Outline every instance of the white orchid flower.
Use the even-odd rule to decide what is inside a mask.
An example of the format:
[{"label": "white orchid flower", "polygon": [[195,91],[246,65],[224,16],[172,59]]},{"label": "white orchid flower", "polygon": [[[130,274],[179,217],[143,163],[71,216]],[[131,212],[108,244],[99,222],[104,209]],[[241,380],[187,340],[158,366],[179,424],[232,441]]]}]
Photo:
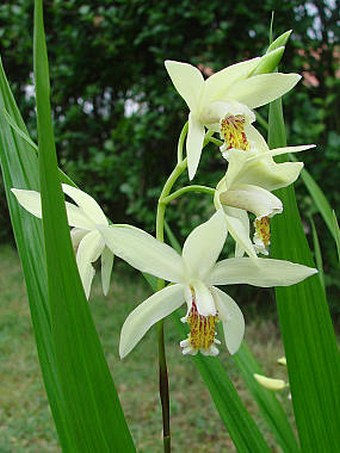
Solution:
[{"label": "white orchid flower", "polygon": [[[71,198],[77,205],[65,201],[68,221],[69,225],[73,227],[71,231],[71,237],[73,246],[76,251],[76,259],[81,279],[85,292],[87,298],[89,298],[92,282],[95,272],[92,263],[101,257],[101,272],[102,288],[105,296],[107,295],[109,288],[114,256],[110,250],[106,246],[98,227],[107,227],[109,223],[104,213],[96,201],[90,196],[81,190],[66,184],[62,184],[62,188],[65,194]],[[21,206],[36,217],[42,218],[41,196],[39,192],[12,188],[11,190],[16,197]]]},{"label": "white orchid flower", "polygon": [[190,64],[169,60],[165,60],[165,66],[176,89],[183,98],[190,109],[188,134],[186,146],[188,162],[188,169],[190,181],[194,177],[200,160],[205,131],[205,127],[220,133],[227,139],[231,140],[232,146],[247,149],[248,144],[243,132],[245,126],[255,121],[255,116],[251,109],[264,105],[282,96],[294,87],[301,77],[297,74],[287,74],[277,73],[252,75],[262,58],[255,58],[228,67],[214,74],[205,81],[200,70]]},{"label": "white orchid flower", "polygon": [[314,269],[285,261],[265,259],[239,258],[227,259],[216,263],[227,236],[223,211],[219,210],[205,223],[194,229],[185,241],[181,255],[169,246],[160,242],[150,235],[135,227],[123,228],[106,228],[101,230],[108,246],[117,255],[139,270],[174,283],[157,292],[142,303],[127,317],[121,332],[119,351],[121,359],[130,352],[153,325],[176,310],[186,301],[187,313],[184,319],[189,325],[190,331],[188,338],[180,343],[183,354],[195,354],[199,351],[206,355],[217,355],[219,341],[216,337],[215,327],[218,321],[222,321],[225,343],[231,355],[238,350],[244,335],[244,319],[241,311],[235,301],[228,295],[214,285],[240,284],[244,283],[262,287],[293,285],[318,271]]},{"label": "white orchid flower", "polygon": [[[249,143],[249,148],[246,152],[234,148],[222,153],[229,163],[226,174],[218,184],[216,189],[215,204],[217,209],[223,208],[226,216],[227,227],[237,244],[237,254],[242,256],[245,250],[249,256],[253,256],[257,253],[268,254],[268,247],[270,243],[270,218],[276,214],[282,212],[283,208],[281,200],[270,192],[292,184],[298,177],[303,167],[303,162],[294,162],[276,163],[272,157],[287,153],[294,153],[310,149],[316,145],[291,146],[270,150],[262,135],[254,127],[250,126],[245,129]],[[255,226],[254,245],[249,238],[250,231],[247,211],[255,215],[254,228]]]},{"label": "white orchid flower", "polygon": [[[273,378],[265,376],[260,374],[254,373],[253,375],[257,382],[262,386],[272,391],[279,391],[290,387],[288,382],[285,381],[281,379]],[[286,357],[282,357],[277,360],[277,362],[281,365],[287,366],[287,364]],[[291,399],[291,395],[289,392],[288,397],[288,399]]]}]

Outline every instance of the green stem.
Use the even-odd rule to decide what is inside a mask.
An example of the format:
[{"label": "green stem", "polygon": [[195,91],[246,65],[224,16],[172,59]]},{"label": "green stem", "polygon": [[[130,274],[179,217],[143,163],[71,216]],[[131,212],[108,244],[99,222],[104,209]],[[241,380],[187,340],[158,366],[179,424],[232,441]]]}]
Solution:
[{"label": "green stem", "polygon": [[191,186],[187,186],[180,189],[167,196],[162,200],[164,204],[168,204],[170,202],[186,193],[190,192],[201,193],[205,193],[214,196],[215,192],[215,189],[206,186],[198,185],[193,185]]},{"label": "green stem", "polygon": [[164,201],[169,194],[173,186],[179,177],[183,172],[186,168],[187,164],[187,159],[185,159],[179,163],[178,163],[170,175],[164,186],[159,199],[157,208],[156,221],[156,237],[159,241],[164,242],[164,221],[166,205]]},{"label": "green stem", "polygon": [[[171,451],[170,413],[170,405],[168,377],[165,348],[164,333],[164,322],[162,320],[158,322],[158,338],[159,360],[159,383],[163,425],[163,441],[164,453],[170,453]],[[166,182],[161,193],[158,203],[156,218],[156,237],[159,241],[164,242],[164,227],[166,204],[164,200],[169,194],[176,181],[186,168],[187,164],[187,159],[183,159],[183,148],[188,126],[186,122],[179,137],[178,148],[178,161],[176,166]],[[158,291],[164,287],[164,280],[158,280]]]},{"label": "green stem", "polygon": [[209,137],[208,142],[210,142],[214,144],[219,147],[223,145],[223,141],[218,139],[214,137]]},{"label": "green stem", "polygon": [[169,388],[167,366],[165,349],[164,332],[164,325],[163,320],[158,322],[158,338],[159,360],[159,387],[161,403],[162,410],[163,432],[163,441],[164,453],[171,453],[171,442],[170,419],[170,407]]},{"label": "green stem", "polygon": [[188,122],[186,122],[182,129],[182,130],[179,137],[177,151],[177,162],[178,164],[182,162],[183,160],[183,151],[184,143],[188,130]]},{"label": "green stem", "polygon": [[[159,241],[164,242],[164,234],[165,214],[167,203],[183,193],[191,191],[196,191],[208,193],[212,195],[214,190],[204,186],[191,186],[185,187],[169,195],[176,181],[185,170],[187,166],[187,158],[183,159],[183,152],[184,144],[188,130],[188,123],[186,123],[181,132],[178,143],[177,154],[177,162],[176,166],[168,178],[162,190],[158,203],[156,217],[156,237]],[[165,349],[164,334],[164,325],[163,320],[158,322],[158,338],[159,360],[159,383],[163,425],[163,445],[165,453],[171,453],[170,415],[169,392],[168,376]],[[205,146],[212,138],[213,131],[206,134],[203,146]],[[165,281],[160,279],[158,282],[158,290],[164,289]]]}]

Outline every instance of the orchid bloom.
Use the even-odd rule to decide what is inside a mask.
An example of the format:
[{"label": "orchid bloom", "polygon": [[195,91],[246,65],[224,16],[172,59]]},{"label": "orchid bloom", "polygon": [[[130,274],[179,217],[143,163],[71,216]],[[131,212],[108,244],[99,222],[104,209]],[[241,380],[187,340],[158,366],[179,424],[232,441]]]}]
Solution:
[{"label": "orchid bloom", "polygon": [[[218,184],[216,189],[215,204],[217,209],[223,208],[226,216],[227,227],[237,244],[237,255],[242,256],[245,250],[249,256],[253,256],[257,253],[268,254],[268,247],[270,243],[270,218],[276,214],[282,212],[283,208],[281,200],[270,192],[292,184],[298,177],[303,167],[303,162],[294,162],[276,163],[272,156],[303,151],[311,148],[316,145],[291,146],[269,150],[267,143],[259,132],[254,127],[250,126],[245,129],[250,148],[246,151],[233,148],[223,152],[224,157],[228,160],[229,164],[226,174]],[[250,239],[249,221],[247,211],[255,215],[254,227],[255,231],[253,245]]]},{"label": "orchid bloom", "polygon": [[289,384],[284,381],[285,380],[275,378],[271,378],[266,376],[255,373],[254,377],[259,384],[265,388],[269,390],[275,391],[282,390],[290,386],[289,385]]},{"label": "orchid bloom", "polygon": [[186,301],[187,313],[183,319],[189,326],[190,332],[187,338],[180,343],[183,354],[195,354],[199,351],[205,355],[217,355],[220,342],[216,337],[216,322],[222,321],[225,342],[228,350],[232,355],[238,350],[244,335],[244,320],[241,310],[231,297],[214,285],[240,284],[244,283],[262,287],[293,285],[318,271],[314,269],[285,261],[265,259],[239,258],[226,259],[216,263],[218,257],[222,249],[227,235],[223,211],[219,209],[208,221],[194,229],[185,241],[181,256],[172,248],[136,227],[121,228],[103,227],[102,233],[109,248],[115,253],[137,269],[173,283],[160,290],[144,301],[127,317],[121,332],[119,351],[121,359],[130,352],[153,325],[176,310]]},{"label": "orchid bloom", "polygon": [[[268,377],[260,374],[254,373],[253,375],[257,382],[263,387],[273,391],[277,391],[282,390],[288,387],[289,387],[289,383],[284,381],[285,380],[274,378]],[[287,366],[287,364],[286,357],[282,357],[277,360],[277,362],[281,365]],[[291,395],[289,392],[288,398],[291,399]]]},{"label": "orchid bloom", "polygon": [[[73,200],[77,205],[65,201],[68,221],[69,225],[73,227],[71,231],[71,237],[73,246],[76,251],[76,259],[81,279],[87,299],[89,298],[92,282],[95,272],[92,264],[101,256],[101,271],[102,287],[104,295],[108,294],[113,263],[113,254],[106,246],[103,238],[98,229],[98,226],[105,227],[109,225],[108,221],[104,213],[96,201],[90,196],[81,190],[66,184],[62,184],[63,192]],[[11,190],[16,197],[21,206],[36,217],[42,218],[41,196],[39,192],[12,188]]]},{"label": "orchid bloom", "polygon": [[176,89],[185,101],[190,111],[188,119],[189,124],[186,148],[187,152],[189,179],[192,180],[195,175],[201,155],[205,132],[205,128],[221,133],[225,139],[231,141],[233,147],[247,149],[248,145],[246,138],[243,132],[244,127],[255,121],[255,116],[251,109],[264,105],[282,96],[294,87],[301,77],[297,74],[288,74],[276,73],[251,75],[262,59],[267,57],[256,58],[232,65],[214,74],[205,80],[197,68],[189,64],[169,60],[165,60],[165,66]]}]

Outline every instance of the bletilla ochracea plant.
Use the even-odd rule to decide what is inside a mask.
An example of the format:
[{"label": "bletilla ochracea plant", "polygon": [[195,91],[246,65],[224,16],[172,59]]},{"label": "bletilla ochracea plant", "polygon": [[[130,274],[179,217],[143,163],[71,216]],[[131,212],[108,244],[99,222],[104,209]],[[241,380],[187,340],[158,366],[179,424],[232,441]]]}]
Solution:
[{"label": "bletilla ochracea plant", "polygon": [[[258,258],[258,253],[267,254],[270,241],[269,219],[284,210],[282,203],[271,191],[291,184],[296,180],[303,166],[301,162],[277,164],[273,158],[279,154],[304,151],[314,145],[293,146],[270,150],[264,139],[254,127],[255,115],[252,110],[278,98],[293,88],[300,78],[298,74],[258,74],[255,69],[269,57],[265,56],[229,66],[205,80],[199,70],[190,64],[167,60],[165,66],[175,87],[190,108],[186,140],[187,160],[179,153],[176,168],[166,183],[159,200],[159,208],[157,212],[157,238],[140,229],[129,225],[110,224],[104,213],[95,200],[79,189],[63,184],[63,190],[76,204],[66,202],[66,209],[79,270],[85,293],[88,298],[95,272],[94,263],[100,256],[103,292],[107,295],[114,255],[118,256],[143,273],[149,273],[169,283],[139,305],[127,318],[122,329],[119,348],[120,357],[124,357],[131,351],[150,328],[185,303],[187,308],[186,315],[181,319],[188,325],[189,335],[179,343],[184,354],[218,355],[220,342],[216,329],[217,322],[221,322],[227,349],[232,355],[239,349],[244,333],[244,318],[236,302],[217,286],[233,284],[248,284],[260,287],[283,286],[292,285],[314,274],[315,269],[286,261]],[[167,201],[190,191],[190,186],[171,194],[173,185],[187,165],[190,181],[195,176],[204,144],[216,132],[220,139],[221,163],[229,165],[215,189],[199,186],[198,191],[213,193],[216,212],[211,218],[192,230],[184,243],[181,255],[163,241],[164,218]],[[31,214],[41,218],[41,201],[39,192],[18,189],[11,189],[19,202]],[[228,232],[235,239],[235,257],[219,260]],[[254,236],[252,242],[249,213],[254,216]],[[184,134],[179,141],[182,148]]]}]

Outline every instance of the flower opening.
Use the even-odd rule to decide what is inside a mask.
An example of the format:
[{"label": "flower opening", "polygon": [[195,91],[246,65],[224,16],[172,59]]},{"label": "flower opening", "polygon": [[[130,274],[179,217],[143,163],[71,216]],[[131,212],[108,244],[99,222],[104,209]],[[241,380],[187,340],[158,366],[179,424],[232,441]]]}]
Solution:
[{"label": "flower opening", "polygon": [[223,150],[237,149],[245,151],[249,151],[250,145],[247,139],[245,132],[245,128],[246,120],[245,115],[241,114],[234,115],[227,115],[221,119],[220,124],[220,131],[221,137],[225,142]]},{"label": "flower opening", "polygon": [[218,355],[219,351],[215,345],[216,344],[220,344],[220,341],[216,339],[216,332],[215,328],[218,321],[218,315],[212,315],[204,316],[200,314],[194,301],[193,300],[191,308],[187,316],[182,321],[187,322],[190,328],[190,332],[186,340],[181,341],[180,345],[183,349],[183,354],[188,354],[195,355],[199,350],[205,355]]}]

